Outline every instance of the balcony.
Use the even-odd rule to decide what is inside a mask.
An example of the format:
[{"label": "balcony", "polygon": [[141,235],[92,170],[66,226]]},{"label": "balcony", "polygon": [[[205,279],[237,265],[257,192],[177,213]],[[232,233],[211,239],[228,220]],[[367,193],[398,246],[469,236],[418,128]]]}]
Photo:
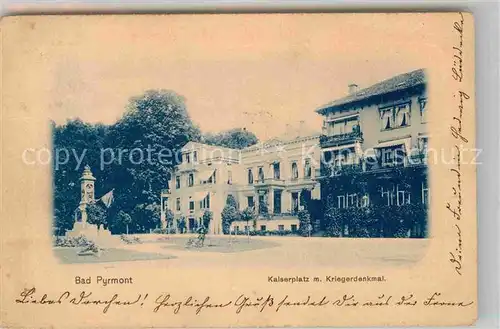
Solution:
[{"label": "balcony", "polygon": [[253,185],[257,187],[270,186],[284,186],[286,185],[285,180],[281,179],[271,178],[267,178],[263,179],[262,181],[262,179],[255,181]]},{"label": "balcony", "polygon": [[321,167],[321,177],[330,177],[344,175],[348,175],[354,173],[362,172],[364,167],[360,164],[343,164],[345,165],[337,166],[329,166],[325,165]]},{"label": "balcony", "polygon": [[336,135],[320,135],[320,147],[324,148],[327,147],[338,146],[353,143],[357,141],[363,142],[363,133],[359,130],[354,130],[354,131],[347,133]]},{"label": "balcony", "polygon": [[161,195],[169,195],[171,194],[171,190],[169,189],[162,189],[161,191]]}]

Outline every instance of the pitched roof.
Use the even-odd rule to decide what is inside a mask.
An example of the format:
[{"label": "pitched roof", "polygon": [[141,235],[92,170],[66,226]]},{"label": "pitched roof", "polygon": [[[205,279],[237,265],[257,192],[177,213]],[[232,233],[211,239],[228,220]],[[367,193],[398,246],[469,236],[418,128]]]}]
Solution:
[{"label": "pitched roof", "polygon": [[425,73],[423,69],[419,69],[410,72],[398,75],[375,84],[369,87],[360,90],[347,96],[336,100],[318,108],[316,112],[323,114],[328,110],[343,106],[392,92],[409,88],[426,83]]}]

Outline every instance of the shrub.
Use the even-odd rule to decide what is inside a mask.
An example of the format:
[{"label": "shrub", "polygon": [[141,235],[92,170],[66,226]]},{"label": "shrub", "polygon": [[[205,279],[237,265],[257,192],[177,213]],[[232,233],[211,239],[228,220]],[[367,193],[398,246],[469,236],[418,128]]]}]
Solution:
[{"label": "shrub", "polygon": [[54,246],[59,247],[86,247],[91,244],[93,244],[93,242],[86,237],[82,235],[75,237],[65,237],[67,236],[61,237],[59,236],[55,237],[54,242]]},{"label": "shrub", "polygon": [[427,209],[423,204],[406,204],[399,206],[389,206],[385,205],[379,206],[372,206],[364,208],[329,208],[325,214],[326,228],[325,236],[334,237],[344,236],[343,231],[346,224],[349,228],[348,237],[392,237],[399,238],[408,237],[408,233],[412,228],[417,226],[421,228],[423,232],[419,235],[426,236]]},{"label": "shrub", "polygon": [[120,237],[122,241],[126,243],[127,244],[138,244],[142,243],[141,239],[137,237],[133,236],[132,237],[125,235],[122,234]]},{"label": "shrub", "polygon": [[301,210],[298,212],[299,224],[299,231],[302,236],[309,236],[312,232],[311,218],[309,212],[306,210]]}]

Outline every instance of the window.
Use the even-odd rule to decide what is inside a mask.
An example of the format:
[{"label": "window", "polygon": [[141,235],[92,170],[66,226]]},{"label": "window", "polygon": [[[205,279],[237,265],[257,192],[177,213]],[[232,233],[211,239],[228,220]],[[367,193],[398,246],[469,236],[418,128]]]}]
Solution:
[{"label": "window", "polygon": [[213,174],[211,175],[207,181],[207,183],[212,184],[216,184],[216,178],[217,170],[214,170]]},{"label": "window", "polygon": [[273,164],[274,179],[280,179],[280,164],[281,163],[277,162]]},{"label": "window", "polygon": [[352,133],[359,124],[358,121],[358,117],[356,116],[357,117],[353,117],[346,119],[335,121],[330,123],[330,130],[332,135],[340,135],[345,134]]},{"label": "window", "polygon": [[266,231],[266,225],[261,225],[260,227],[260,231]]},{"label": "window", "polygon": [[411,202],[411,198],[410,192],[407,192],[403,190],[397,190],[396,199],[396,204],[399,206],[401,206],[405,204],[410,204]]},{"label": "window", "polygon": [[181,200],[182,199],[178,198],[176,200],[176,210],[179,211],[181,210]]},{"label": "window", "polygon": [[426,183],[424,182],[422,182],[422,197],[421,195],[422,200],[422,204],[429,204],[430,192],[428,187]]},{"label": "window", "polygon": [[381,118],[382,130],[385,130],[393,128],[394,124],[393,110],[392,108],[389,108],[381,110]]},{"label": "window", "polygon": [[166,210],[168,209],[168,198],[163,198],[163,209]]},{"label": "window", "polygon": [[194,212],[195,208],[195,205],[194,201],[190,201],[189,203],[189,207],[190,213]]},{"label": "window", "polygon": [[254,197],[252,196],[247,196],[247,202],[248,208],[253,208],[254,206]]},{"label": "window", "polygon": [[248,233],[249,229],[249,226],[245,225],[244,228],[245,233]]},{"label": "window", "polygon": [[236,225],[235,228],[235,232],[238,233],[239,233],[240,229],[239,230],[239,226]]},{"label": "window", "polygon": [[265,178],[264,173],[264,171],[262,167],[259,167],[258,170],[258,178],[259,182],[263,183]]},{"label": "window", "polygon": [[357,207],[358,205],[358,198],[357,194],[348,194],[347,197],[347,208],[353,207]]},{"label": "window", "polygon": [[284,231],[284,225],[278,225],[278,231]]},{"label": "window", "polygon": [[293,192],[291,193],[292,203],[292,211],[293,213],[297,213],[299,210],[299,193],[297,192]]},{"label": "window", "polygon": [[381,189],[381,196],[382,200],[386,199],[386,205],[388,206],[392,205],[393,197],[393,193],[389,190],[384,190],[383,186]]},{"label": "window", "polygon": [[293,233],[297,232],[297,225],[296,224],[292,224],[291,226],[291,230]]},{"label": "window", "polygon": [[427,98],[423,98],[419,100],[420,105],[421,123],[426,123],[427,121],[427,109],[426,111]]},{"label": "window", "polygon": [[254,176],[253,178],[253,173],[251,168],[249,168],[248,171],[248,184],[251,185],[253,184]]},{"label": "window", "polygon": [[403,127],[410,126],[411,122],[410,121],[410,108],[409,104],[406,104],[396,107],[396,119],[397,117],[396,125],[399,127]]},{"label": "window", "polygon": [[380,149],[381,155],[381,163],[383,167],[387,167],[403,165],[404,164],[405,154],[404,149],[402,145],[398,145],[396,146]]},{"label": "window", "polygon": [[330,151],[326,151],[324,152],[323,153],[323,157],[324,163],[329,164],[331,163],[332,159],[332,152]]},{"label": "window", "polygon": [[292,180],[294,180],[298,179],[298,169],[297,164],[298,163],[294,162],[292,164]]},{"label": "window", "polygon": [[193,161],[196,163],[198,160],[197,155],[197,151],[194,151],[193,154]]},{"label": "window", "polygon": [[307,178],[311,178],[312,174],[312,170],[311,166],[310,159],[305,159],[304,168],[304,177]]},{"label": "window", "polygon": [[274,201],[273,206],[274,204],[273,210],[274,214],[280,214],[281,212],[281,192],[280,190],[276,190],[273,192],[274,196]]},{"label": "window", "polygon": [[230,169],[228,172],[228,179],[227,184],[232,185],[232,172]]},{"label": "window", "polygon": [[266,196],[264,195],[259,195],[259,213],[262,214],[266,214],[268,213],[268,209],[266,200]]},{"label": "window", "polygon": [[411,125],[410,104],[408,103],[381,109],[380,108],[381,128],[382,130],[386,130],[394,128],[406,127]]},{"label": "window", "polygon": [[419,152],[422,157],[422,159],[425,163],[427,161],[428,149],[428,138],[426,137],[420,137],[418,140],[418,144]]},{"label": "window", "polygon": [[186,153],[186,162],[188,163],[192,162],[191,161],[190,153]]},{"label": "window", "polygon": [[176,189],[180,189],[181,185],[181,183],[180,176],[176,176]]},{"label": "window", "polygon": [[188,186],[191,187],[194,185],[194,174],[192,173],[191,172],[188,176]]},{"label": "window", "polygon": [[207,194],[207,195],[204,199],[200,201],[200,209],[209,209],[210,207],[210,194]]},{"label": "window", "polygon": [[337,196],[338,204],[338,208],[346,208],[346,203],[345,196],[341,195],[339,196]]},{"label": "window", "polygon": [[366,194],[361,198],[361,207],[364,208],[369,206],[370,205],[370,201],[369,196],[370,195]]}]

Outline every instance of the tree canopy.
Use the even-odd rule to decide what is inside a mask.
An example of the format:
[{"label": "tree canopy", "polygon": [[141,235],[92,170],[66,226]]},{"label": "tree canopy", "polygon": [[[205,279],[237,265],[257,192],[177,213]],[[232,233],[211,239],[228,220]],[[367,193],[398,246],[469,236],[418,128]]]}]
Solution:
[{"label": "tree canopy", "polygon": [[220,146],[236,149],[241,149],[257,144],[258,142],[256,135],[249,131],[244,128],[237,128],[213,134],[212,133],[208,133],[203,136],[203,142],[211,145]]},{"label": "tree canopy", "polygon": [[[203,141],[201,130],[192,121],[187,110],[184,97],[170,90],[149,90],[142,94],[130,99],[124,114],[116,123],[109,125],[86,123],[79,119],[69,120],[60,126],[53,123],[53,154],[57,154],[62,161],[53,161],[54,205],[54,226],[57,234],[62,234],[73,226],[75,210],[78,206],[80,199],[80,184],[79,179],[86,164],[90,166],[96,179],[96,199],[114,188],[114,201],[106,211],[107,224],[113,233],[123,233],[127,225],[132,232],[146,232],[160,225],[160,191],[167,188],[172,168],[180,162],[180,149],[190,141]],[[209,136],[210,143],[219,143],[224,146],[241,148],[256,142],[255,135],[243,129],[236,129]],[[127,216],[131,217],[130,224]]]}]

